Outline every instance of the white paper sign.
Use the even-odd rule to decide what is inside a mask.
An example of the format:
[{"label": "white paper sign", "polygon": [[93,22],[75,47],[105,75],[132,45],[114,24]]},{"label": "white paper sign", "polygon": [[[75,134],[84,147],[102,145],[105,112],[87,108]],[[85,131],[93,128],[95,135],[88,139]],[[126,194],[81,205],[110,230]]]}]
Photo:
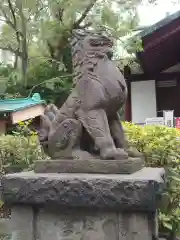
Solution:
[{"label": "white paper sign", "polygon": [[163,111],[164,120],[164,124],[169,127],[174,127],[174,110],[170,110],[168,111]]},{"label": "white paper sign", "polygon": [[145,122],[147,126],[148,125],[164,125],[164,118],[162,117],[156,117],[152,118],[147,118]]}]

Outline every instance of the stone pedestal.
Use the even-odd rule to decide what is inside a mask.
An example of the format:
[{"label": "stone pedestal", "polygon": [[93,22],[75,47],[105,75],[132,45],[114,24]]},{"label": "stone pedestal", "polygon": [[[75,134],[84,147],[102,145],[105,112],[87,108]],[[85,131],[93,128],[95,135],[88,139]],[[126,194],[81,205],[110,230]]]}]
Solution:
[{"label": "stone pedestal", "polygon": [[13,240],[150,240],[158,238],[157,225],[157,216],[156,212],[164,184],[164,169],[145,168],[135,173],[128,175],[112,174],[54,174],[27,172],[15,174],[11,174],[4,176],[2,181],[3,187],[3,196],[5,203],[12,205],[12,211],[11,226],[13,234]]}]

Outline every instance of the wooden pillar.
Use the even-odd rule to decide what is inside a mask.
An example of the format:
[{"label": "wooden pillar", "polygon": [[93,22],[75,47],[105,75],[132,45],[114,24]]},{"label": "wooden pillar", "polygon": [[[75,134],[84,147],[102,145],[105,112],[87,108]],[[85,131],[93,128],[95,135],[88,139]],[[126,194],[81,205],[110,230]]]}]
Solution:
[{"label": "wooden pillar", "polygon": [[126,100],[125,111],[125,121],[130,121],[132,120],[131,107],[131,83],[130,79],[131,75],[131,70],[129,66],[127,64],[124,68],[124,78],[125,76],[128,91],[127,102]]},{"label": "wooden pillar", "polygon": [[6,128],[7,122],[4,120],[0,120],[0,135],[6,134],[7,129]]},{"label": "wooden pillar", "polygon": [[126,102],[125,109],[125,121],[131,121],[132,120],[131,105],[131,85],[130,81],[127,80],[128,95]]}]

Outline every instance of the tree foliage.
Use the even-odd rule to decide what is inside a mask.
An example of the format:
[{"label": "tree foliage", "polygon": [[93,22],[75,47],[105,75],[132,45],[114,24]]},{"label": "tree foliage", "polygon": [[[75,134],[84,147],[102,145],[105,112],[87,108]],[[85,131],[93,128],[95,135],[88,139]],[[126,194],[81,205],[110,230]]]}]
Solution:
[{"label": "tree foliage", "polygon": [[[23,88],[27,90],[35,85],[50,79],[57,82],[53,84],[53,90],[59,85],[59,90],[66,89],[70,90],[71,86],[69,83],[72,77],[64,78],[59,77],[72,73],[72,64],[69,40],[72,35],[72,30],[77,29],[92,29],[96,31],[102,31],[107,33],[117,39],[130,33],[132,29],[136,28],[139,21],[137,11],[137,6],[143,1],[139,0],[113,0],[86,0],[82,1],[78,0],[33,0],[29,1],[25,0],[0,0],[0,19],[3,25],[2,26],[0,38],[0,49],[4,51],[10,51],[15,57],[14,63],[15,75],[15,81],[11,76],[11,90],[17,91],[17,86],[21,86],[21,92],[26,92]],[[52,91],[52,83],[50,88]],[[62,78],[64,83],[62,85]]]},{"label": "tree foliage", "polygon": [[[106,1],[98,0],[87,0],[83,1],[75,0],[48,0],[44,1],[38,0],[33,0],[29,1],[25,0],[1,0],[0,9],[0,19],[4,22],[0,42],[0,47],[1,49],[10,51],[18,57],[23,58],[24,49],[35,53],[48,54],[53,58],[58,58],[62,51],[68,44],[68,39],[71,35],[73,29],[78,29],[91,28],[97,30],[105,31],[117,38],[127,34],[131,29],[136,27],[138,23],[137,6],[140,2],[140,0],[119,1],[104,0]],[[35,49],[39,51],[33,51],[32,49]]]}]

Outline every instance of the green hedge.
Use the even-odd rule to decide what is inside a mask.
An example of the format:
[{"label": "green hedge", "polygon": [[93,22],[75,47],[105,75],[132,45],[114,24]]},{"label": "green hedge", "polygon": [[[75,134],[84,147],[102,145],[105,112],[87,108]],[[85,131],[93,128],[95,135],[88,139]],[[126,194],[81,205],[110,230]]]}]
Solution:
[{"label": "green hedge", "polygon": [[19,172],[25,170],[29,170],[32,168],[34,160],[38,160],[44,158],[45,156],[42,152],[38,141],[37,136],[33,136],[33,135],[26,137],[20,135],[18,136],[19,135],[12,136],[14,135],[9,135],[3,136],[4,135],[0,136],[0,154],[1,168],[1,172],[6,173],[15,172]]},{"label": "green hedge", "polygon": [[180,132],[178,129],[170,128],[163,126],[146,126],[142,127],[126,122],[125,121],[124,126],[129,142],[129,144],[135,147],[144,154],[146,166],[155,167],[162,167],[166,169],[167,175],[167,188],[164,194],[163,199],[163,203],[159,211],[160,231],[166,232],[171,235],[169,239],[173,239],[173,234],[180,234]]},{"label": "green hedge", "polygon": [[[171,233],[176,233],[180,232],[180,206],[179,208],[180,200],[180,140],[177,139],[180,137],[180,131],[172,128],[152,126],[141,127],[130,123],[125,122],[124,125],[125,131],[130,145],[135,146],[138,150],[144,154],[145,158],[146,166],[159,167],[164,167],[168,173],[168,186],[163,198],[164,200],[160,210],[159,209],[160,228]],[[19,133],[15,131],[15,135],[0,136],[0,157],[3,168],[1,169],[4,173],[32,169],[33,162],[38,159],[44,159],[46,156],[42,152],[38,142],[36,134],[32,132],[27,134],[27,125],[21,123],[20,126]]]},{"label": "green hedge", "polygon": [[180,139],[178,139],[180,136],[180,132],[178,129],[165,127],[166,126],[146,126],[142,127],[125,121],[124,126],[130,145],[135,146],[140,152],[144,153],[146,164],[147,166],[156,167],[170,167],[177,166],[180,161]]}]

